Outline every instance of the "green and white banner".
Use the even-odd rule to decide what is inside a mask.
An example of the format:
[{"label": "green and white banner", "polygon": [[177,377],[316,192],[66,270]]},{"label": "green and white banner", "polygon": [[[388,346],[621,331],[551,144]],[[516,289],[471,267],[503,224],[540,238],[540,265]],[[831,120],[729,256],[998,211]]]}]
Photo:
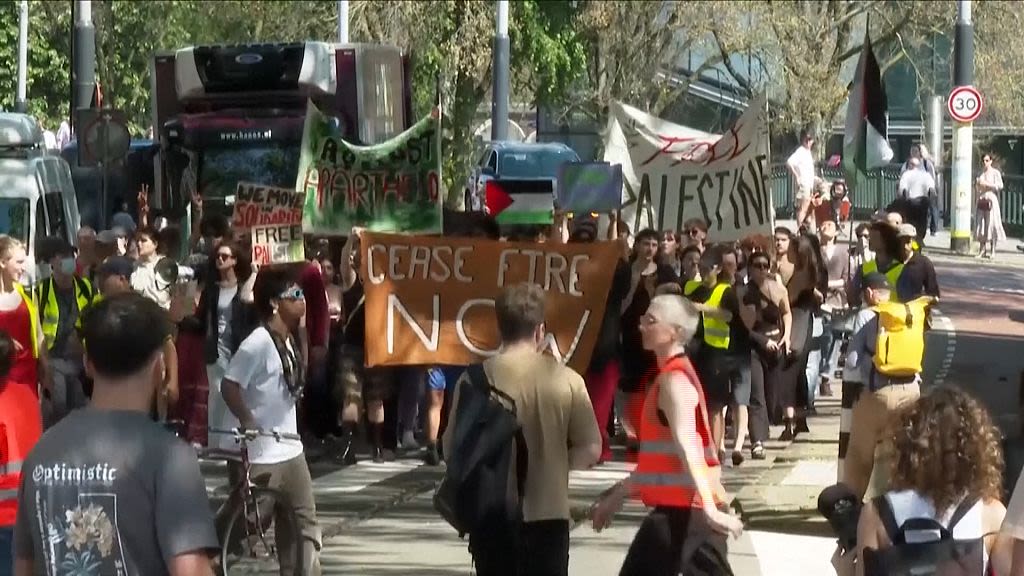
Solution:
[{"label": "green and white banner", "polygon": [[432,115],[424,118],[408,130],[383,143],[369,146],[359,146],[344,141],[335,121],[308,102],[296,190],[305,193],[305,208],[303,212],[303,231],[308,234],[343,236],[348,234],[353,226],[363,227],[372,231],[433,234],[442,232],[442,200],[441,196],[439,119]]}]

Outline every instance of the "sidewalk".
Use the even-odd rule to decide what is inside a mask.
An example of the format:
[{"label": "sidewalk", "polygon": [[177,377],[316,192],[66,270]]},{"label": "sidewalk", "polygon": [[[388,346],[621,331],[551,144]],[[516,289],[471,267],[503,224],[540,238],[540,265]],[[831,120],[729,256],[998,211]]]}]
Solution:
[{"label": "sidewalk", "polygon": [[[977,242],[972,242],[972,255],[961,255],[956,253],[950,248],[951,244],[950,230],[946,228],[937,231],[935,235],[927,235],[924,240],[926,254],[934,260],[938,260],[968,264],[977,263],[987,265],[1019,267],[1024,267],[1024,253],[1016,248],[1024,243],[1024,239],[1010,237],[997,245],[996,256],[993,260],[985,260],[979,259],[974,256],[978,251]],[[841,234],[836,241],[842,243],[850,242],[850,223],[841,226]],[[776,226],[783,226],[791,230],[797,230],[796,221],[791,219],[780,219],[776,221]],[[854,230],[862,222],[856,220],[853,225]]]},{"label": "sidewalk", "polygon": [[[466,545],[434,511],[431,502],[433,483],[440,479],[440,471],[407,461],[390,465],[395,468],[412,467],[381,483],[408,487],[404,493],[345,479],[369,465],[335,471],[315,479],[319,515],[326,534],[322,558],[325,574],[354,573],[366,576],[402,575],[437,576],[471,575],[471,559]],[[747,576],[788,576],[794,574],[827,574],[834,541],[825,522],[816,515],[816,498],[821,489],[835,482],[839,404],[838,397],[818,399],[819,416],[810,420],[811,433],[802,435],[792,444],[768,442],[768,459],[759,462],[748,460],[739,468],[727,464],[724,473],[726,488],[737,497],[748,529],[741,538],[730,542],[730,560],[736,574]],[[570,571],[571,576],[615,576],[646,512],[637,502],[628,504],[609,528],[597,535],[585,518],[587,509],[602,492],[627,475],[632,465],[613,461],[587,471],[571,473],[570,490],[574,517],[579,519],[571,534]],[[377,491],[378,506],[358,516],[337,510],[351,499],[359,499],[368,490]],[[772,429],[775,438],[781,429]]]}]

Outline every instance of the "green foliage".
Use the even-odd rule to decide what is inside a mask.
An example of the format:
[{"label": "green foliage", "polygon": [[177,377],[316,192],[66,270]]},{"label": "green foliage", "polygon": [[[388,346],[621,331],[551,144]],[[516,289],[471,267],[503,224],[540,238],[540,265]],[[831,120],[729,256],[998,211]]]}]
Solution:
[{"label": "green foliage", "polygon": [[[69,2],[54,2],[32,1],[29,7],[29,29],[27,90],[28,112],[42,121],[45,127],[55,130],[61,121],[68,118],[70,91],[71,14]],[[16,92],[18,61],[19,1],[0,2],[0,109],[13,110]]]}]

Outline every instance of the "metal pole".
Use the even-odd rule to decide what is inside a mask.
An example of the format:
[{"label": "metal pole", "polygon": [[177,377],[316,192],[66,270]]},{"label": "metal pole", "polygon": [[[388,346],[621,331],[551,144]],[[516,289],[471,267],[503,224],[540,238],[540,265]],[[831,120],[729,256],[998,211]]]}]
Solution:
[{"label": "metal pole", "polygon": [[[951,250],[962,255],[970,252],[971,238],[972,180],[973,124],[956,122],[953,133],[952,192],[952,211]],[[971,17],[971,0],[958,0],[958,14],[955,32],[953,82],[955,86],[969,86],[973,84],[974,68],[974,46],[973,27]]]},{"label": "metal pole", "polygon": [[71,117],[74,122],[74,112],[79,109],[90,107],[95,88],[95,72],[96,60],[95,29],[93,25],[90,0],[75,0],[76,15],[73,36],[73,52],[72,73],[73,91],[72,112]]},{"label": "metal pole", "polygon": [[945,198],[945,187],[943,181],[943,147],[944,141],[943,118],[943,100],[941,96],[933,95],[929,98],[927,107],[928,119],[926,133],[926,141],[936,173],[936,187],[938,207],[940,211],[948,204]]},{"label": "metal pole", "polygon": [[15,111],[22,113],[27,113],[27,75],[28,29],[29,17],[27,0],[22,0],[19,4],[19,36],[18,55],[17,88],[15,103]]},{"label": "metal pole", "polygon": [[510,42],[508,34],[508,17],[509,5],[508,0],[497,0],[496,27],[493,51],[493,83],[492,96],[491,137],[493,141],[507,140],[509,109],[509,92]]},{"label": "metal pole", "polygon": [[348,0],[338,0],[338,16],[339,20],[338,25],[338,43],[345,44],[349,43],[349,4]]}]

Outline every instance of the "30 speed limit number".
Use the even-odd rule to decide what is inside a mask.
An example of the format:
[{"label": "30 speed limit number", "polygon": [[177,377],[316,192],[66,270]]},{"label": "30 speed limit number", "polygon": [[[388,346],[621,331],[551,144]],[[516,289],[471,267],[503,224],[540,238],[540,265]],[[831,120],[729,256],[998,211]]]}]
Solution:
[{"label": "30 speed limit number", "polygon": [[956,121],[966,123],[972,122],[979,117],[983,108],[983,99],[979,91],[972,86],[962,86],[953,88],[947,101],[947,109],[951,118]]}]

